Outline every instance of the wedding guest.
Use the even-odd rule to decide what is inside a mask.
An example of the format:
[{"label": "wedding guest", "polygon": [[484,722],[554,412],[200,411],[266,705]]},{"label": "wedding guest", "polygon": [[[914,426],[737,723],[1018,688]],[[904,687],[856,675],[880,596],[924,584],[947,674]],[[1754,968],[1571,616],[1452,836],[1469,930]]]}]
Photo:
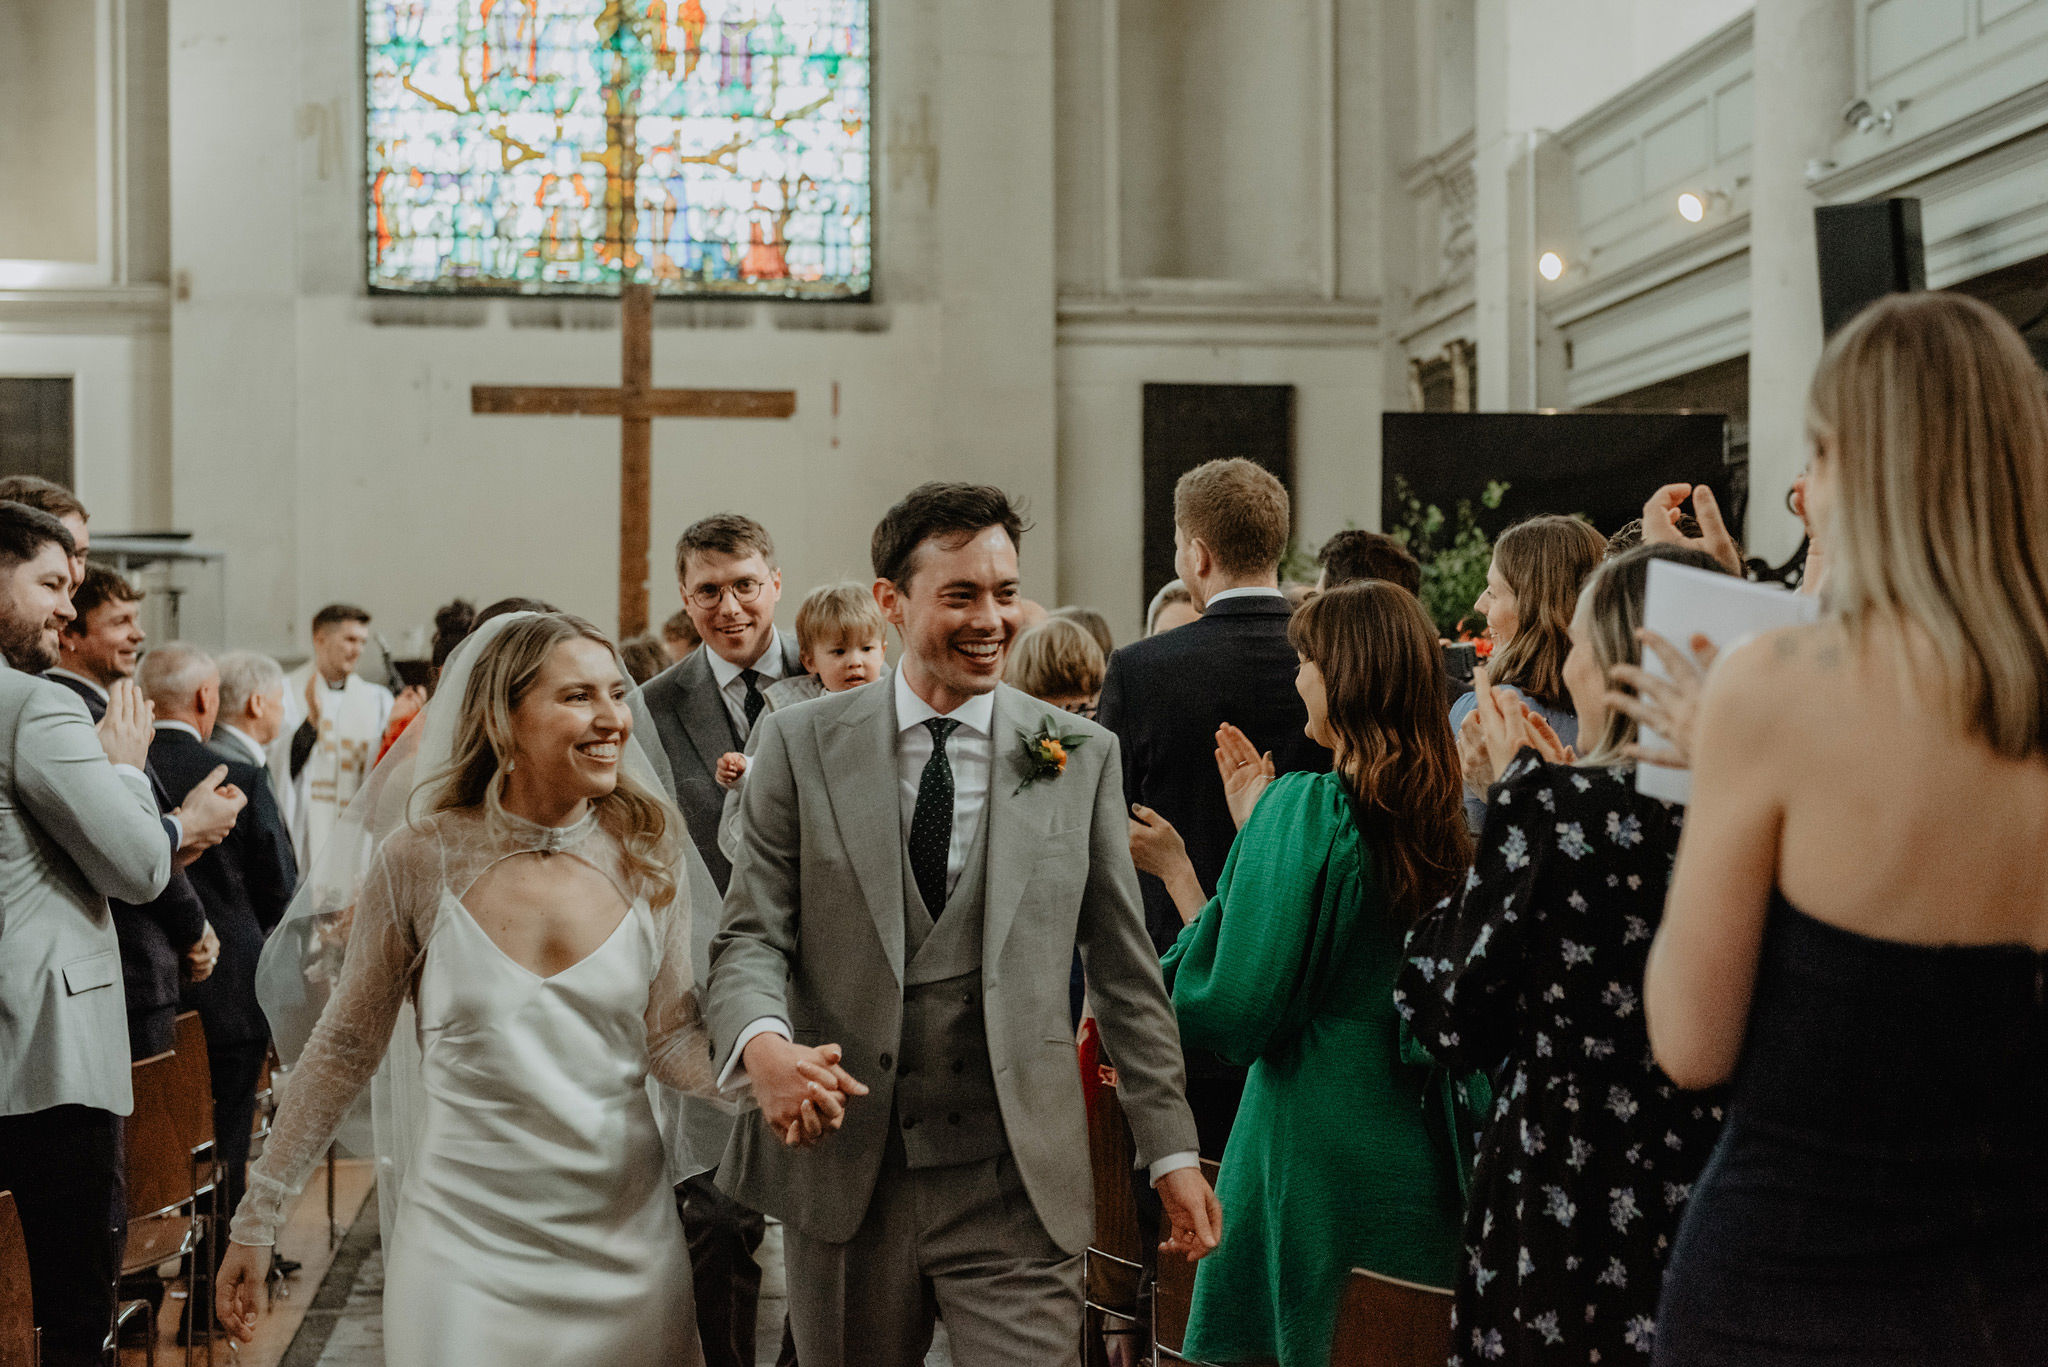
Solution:
[{"label": "wedding guest", "polygon": [[[186,835],[181,817],[179,855],[164,890],[149,902],[140,905],[109,899],[120,947],[131,1059],[140,1060],[172,1049],[175,1039],[175,1022],[182,984],[204,980],[217,962],[221,946],[183,866],[202,852],[202,845],[185,849]],[[89,565],[71,600],[76,616],[58,636],[60,662],[43,676],[76,692],[95,724],[104,716],[113,683],[134,677],[146,636],[139,622],[142,592],[105,566]],[[143,766],[161,813],[177,810],[153,763]]]},{"label": "wedding guest", "polygon": [[1183,1353],[1200,1362],[1275,1361],[1286,1367],[1328,1364],[1340,1290],[1354,1266],[1430,1286],[1448,1286],[1457,1260],[1461,1204],[1454,1156],[1425,1095],[1425,1073],[1401,1064],[1392,992],[1407,926],[1461,883],[1469,857],[1456,750],[1441,702],[1443,666],[1434,628],[1411,593],[1394,583],[1369,581],[1318,594],[1290,622],[1309,737],[1334,755],[1332,771],[1270,778],[1256,750],[1232,727],[1217,740],[1216,760],[1233,815],[1244,821],[1211,898],[1207,898],[1174,828],[1141,806],[1130,826],[1134,857],[1166,885],[1186,926],[1163,960],[1184,1045],[1209,1049],[1251,1071],[1222,1164],[1218,1193],[1231,1237],[1199,1268]]},{"label": "wedding guest", "polygon": [[73,549],[70,557],[71,577],[74,589],[84,580],[90,546],[89,511],[73,491],[55,482],[34,475],[16,475],[0,478],[0,501],[18,502],[56,518],[72,537]]},{"label": "wedding guest", "polygon": [[[749,517],[725,512],[699,520],[684,530],[677,543],[677,574],[688,620],[705,644],[640,688],[634,698],[652,726],[642,740],[663,749],[674,800],[720,894],[725,893],[732,866],[717,842],[726,794],[716,775],[723,756],[744,751],[774,683],[804,673],[796,641],[780,633],[774,619],[782,585],[773,542],[766,528]],[[717,1188],[714,1170],[690,1178],[677,1190],[696,1271],[695,1292],[703,1347],[709,1367],[752,1367],[761,1271],[753,1256],[766,1234],[764,1219]],[[690,1144],[709,1161],[724,1150],[733,1126],[732,1116],[692,1102]]]},{"label": "wedding guest", "polygon": [[1338,532],[1325,542],[1317,557],[1319,572],[1316,589],[1323,591],[1366,580],[1379,579],[1394,583],[1419,597],[1421,589],[1420,564],[1399,540],[1381,533],[1352,528]]},{"label": "wedding guest", "polygon": [[651,634],[643,634],[620,642],[620,651],[630,677],[636,686],[644,684],[674,663],[661,640]]},{"label": "wedding guest", "polygon": [[[1510,526],[1496,541],[1487,573],[1487,585],[1473,606],[1486,620],[1485,637],[1492,647],[1487,657],[1491,684],[1530,704],[1567,746],[1575,742],[1577,725],[1560,671],[1570,647],[1569,629],[1582,584],[1607,553],[1605,539],[1583,519],[1544,514]],[[1466,755],[1474,754],[1476,731],[1474,694],[1464,694],[1450,708],[1450,720]],[[1475,766],[1468,766],[1466,804],[1468,825],[1476,834],[1484,820],[1486,782]]]},{"label": "wedding guest", "polygon": [[96,1365],[111,1322],[121,1243],[118,1231],[121,1118],[133,1108],[119,946],[107,898],[146,904],[164,890],[178,838],[167,829],[144,774],[150,731],[147,704],[130,680],[115,680],[98,731],[74,692],[34,676],[58,663],[58,634],[71,620],[74,542],[57,518],[18,503],[0,503],[0,797],[0,906],[4,906],[5,953],[0,953],[0,1188],[13,1191],[26,1245],[34,1320],[40,1331],[41,1361],[53,1367]]},{"label": "wedding guest", "polygon": [[1094,637],[1079,622],[1055,617],[1018,635],[1011,647],[1004,680],[1009,685],[1065,711],[1092,718],[1096,713],[1106,668],[1104,657]]},{"label": "wedding guest", "polygon": [[1071,620],[1084,628],[1094,639],[1105,661],[1116,647],[1114,635],[1107,617],[1096,609],[1075,605],[1067,605],[1054,610],[1051,617]]},{"label": "wedding guest", "polygon": [[273,782],[294,835],[295,853],[301,867],[309,867],[374,763],[397,701],[389,689],[354,672],[369,638],[370,613],[349,604],[329,604],[315,613],[311,625],[313,657],[288,676],[288,724],[272,755]]},{"label": "wedding guest", "polygon": [[[1260,753],[1273,755],[1276,772],[1327,772],[1330,756],[1305,734],[1307,715],[1294,681],[1299,662],[1287,634],[1292,609],[1279,589],[1279,566],[1290,536],[1290,499],[1277,477],[1250,460],[1209,461],[1179,478],[1174,497],[1176,568],[1201,616],[1187,625],[1125,646],[1111,656],[1101,693],[1098,720],[1119,738],[1126,800],[1155,810],[1180,832],[1203,890],[1213,890],[1237,831],[1212,759],[1218,728],[1226,723],[1240,727]],[[1244,1082],[1244,1069],[1197,1049],[1188,1055],[1189,1102],[1197,1117],[1203,1156],[1220,1158]],[[1182,924],[1171,897],[1157,877],[1141,877],[1148,929],[1161,954],[1176,940]]]},{"label": "wedding guest", "polygon": [[[766,712],[873,682],[885,672],[886,622],[869,586],[848,581],[811,590],[798,607],[796,628],[803,671],[768,688]],[[717,780],[728,791],[720,821],[719,847],[729,861],[738,850],[739,789],[752,753],[757,732],[749,735],[747,750],[721,758]]]},{"label": "wedding guest", "polygon": [[[201,649],[171,641],[148,652],[137,681],[156,712],[150,760],[173,790],[194,784],[225,762],[228,780],[248,801],[228,837],[194,861],[187,874],[221,943],[219,963],[208,979],[185,990],[182,1006],[198,1011],[206,1039],[214,1121],[226,1205],[232,1210],[243,1193],[258,1082],[269,1045],[269,1028],[256,998],[256,968],[264,940],[281,919],[297,883],[297,869],[289,828],[281,815],[260,758],[282,730],[286,689],[283,671],[270,659],[244,652],[232,657],[233,690],[224,687],[223,670]],[[263,746],[249,728],[216,735],[223,714],[265,736]]]},{"label": "wedding guest", "polygon": [[1489,766],[1497,778],[1472,873],[1461,893],[1416,924],[1396,997],[1419,1043],[1453,1072],[1499,1073],[1498,1103],[1481,1141],[1472,1180],[1456,1289],[1454,1363],[1647,1363],[1665,1252],[1722,1121],[1718,1095],[1681,1092],[1652,1060],[1637,987],[1662,908],[1683,809],[1638,794],[1627,750],[1636,738],[1636,722],[1604,701],[1613,669],[1638,662],[1648,566],[1657,559],[1718,572],[1712,557],[1688,548],[1652,544],[1628,551],[1593,573],[1573,619],[1563,676],[1588,753],[1575,761],[1528,705],[1483,682],[1475,690]]},{"label": "wedding guest", "polygon": [[1771,633],[1727,653],[1709,676],[1695,738],[1691,803],[1664,919],[1650,954],[1644,1000],[1657,1060],[1683,1086],[1731,1085],[1727,1127],[1693,1195],[1671,1256],[1658,1323],[1658,1364],[1952,1364],[2037,1361],[2048,1338],[2048,814],[2048,396],[2026,341],[1988,305],[1954,294],[1913,292],[1877,301],[1831,338],[1808,391],[1811,464],[1804,500],[1828,547],[1827,619]]},{"label": "wedding guest", "polygon": [[702,644],[702,640],[687,608],[676,612],[662,624],[661,638],[664,649],[671,663],[679,663]]},{"label": "wedding guest", "polygon": [[1191,593],[1181,579],[1177,578],[1167,582],[1153,597],[1147,609],[1145,634],[1148,638],[1195,621],[1201,616],[1201,609],[1194,604]]}]

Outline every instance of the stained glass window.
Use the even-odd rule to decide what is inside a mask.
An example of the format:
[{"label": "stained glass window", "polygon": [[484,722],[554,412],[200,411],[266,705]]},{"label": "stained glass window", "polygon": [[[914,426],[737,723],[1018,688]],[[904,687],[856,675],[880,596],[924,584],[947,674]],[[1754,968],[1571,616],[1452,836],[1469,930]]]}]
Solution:
[{"label": "stained glass window", "polygon": [[614,293],[623,281],[649,281],[665,294],[830,299],[865,295],[871,279],[869,10],[867,0],[367,0],[368,271],[372,288],[421,292]]}]

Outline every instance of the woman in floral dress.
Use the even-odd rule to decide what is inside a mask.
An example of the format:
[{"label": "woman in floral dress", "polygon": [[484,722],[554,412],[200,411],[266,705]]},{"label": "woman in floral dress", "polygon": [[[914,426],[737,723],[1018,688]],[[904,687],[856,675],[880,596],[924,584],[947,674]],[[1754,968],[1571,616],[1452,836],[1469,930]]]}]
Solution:
[{"label": "woman in floral dress", "polygon": [[1468,1202],[1456,1292],[1452,1367],[1491,1363],[1649,1363],[1663,1264],[1692,1183],[1711,1151],[1722,1120],[1718,1094],[1682,1094],[1653,1061],[1641,1010],[1641,984],[1679,841],[1683,809],[1638,795],[1625,751],[1635,740],[1635,723],[1602,702],[1613,666],[1636,663],[1648,561],[1663,558],[1716,570],[1704,553],[1650,545],[1619,556],[1590,579],[1572,626],[1572,652],[1563,671],[1590,754],[1578,762],[1516,701],[1486,692],[1480,704],[1496,783],[1466,891],[1416,926],[1395,997],[1417,1041],[1453,1071],[1479,1070],[1497,1077],[1497,1104],[1482,1141]]}]

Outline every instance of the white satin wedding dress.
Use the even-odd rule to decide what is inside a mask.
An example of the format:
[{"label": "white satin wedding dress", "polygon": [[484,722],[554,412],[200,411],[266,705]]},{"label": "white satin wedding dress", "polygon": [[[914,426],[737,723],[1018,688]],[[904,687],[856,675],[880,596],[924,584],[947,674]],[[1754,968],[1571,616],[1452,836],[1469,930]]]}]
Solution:
[{"label": "white satin wedding dress", "polygon": [[[710,1052],[690,974],[687,892],[658,915],[626,874],[622,852],[593,816],[561,829],[460,808],[397,829],[381,845],[354,907],[342,977],[307,1044],[231,1232],[237,1243],[269,1244],[289,1202],[316,1166],[341,1118],[378,1064],[403,1000],[415,997],[426,1106],[420,1141],[404,1176],[394,1228],[386,1231],[385,1345],[391,1367],[569,1364],[646,1367],[700,1362],[687,1249],[646,1084],[649,1073],[674,1089],[711,1094]],[[545,978],[510,958],[483,929],[500,897],[532,902],[531,872],[555,858],[578,863],[579,897],[625,906],[615,930],[582,960]]]}]

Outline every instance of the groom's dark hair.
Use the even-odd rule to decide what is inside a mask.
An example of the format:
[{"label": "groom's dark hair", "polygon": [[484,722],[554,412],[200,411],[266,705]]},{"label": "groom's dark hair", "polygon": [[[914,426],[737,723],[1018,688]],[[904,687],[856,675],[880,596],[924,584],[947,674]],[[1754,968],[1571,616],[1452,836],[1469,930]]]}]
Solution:
[{"label": "groom's dark hair", "polygon": [[1020,508],[1001,490],[993,486],[931,481],[914,489],[886,513],[874,531],[871,546],[872,567],[877,578],[905,587],[915,571],[917,548],[932,538],[956,538],[962,542],[990,526],[1001,526],[1014,545],[1020,546],[1023,533],[1029,529]]}]

